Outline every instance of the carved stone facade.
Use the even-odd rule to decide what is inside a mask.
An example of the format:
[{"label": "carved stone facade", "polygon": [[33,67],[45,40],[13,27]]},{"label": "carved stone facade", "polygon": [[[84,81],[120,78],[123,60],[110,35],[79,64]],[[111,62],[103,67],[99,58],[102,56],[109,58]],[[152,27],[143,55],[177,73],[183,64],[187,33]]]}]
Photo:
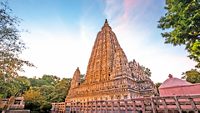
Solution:
[{"label": "carved stone facade", "polygon": [[151,96],[156,94],[156,89],[154,84],[146,74],[138,63],[134,60],[129,62],[123,50],[120,46],[116,37],[115,33],[114,33],[106,20],[101,30],[97,35],[89,61],[85,78],[85,80],[82,84],[81,81],[80,72],[78,68],[75,72],[71,83],[71,87],[65,101],[72,101],[79,102],[97,100],[106,100],[123,99],[127,99],[146,96]]}]

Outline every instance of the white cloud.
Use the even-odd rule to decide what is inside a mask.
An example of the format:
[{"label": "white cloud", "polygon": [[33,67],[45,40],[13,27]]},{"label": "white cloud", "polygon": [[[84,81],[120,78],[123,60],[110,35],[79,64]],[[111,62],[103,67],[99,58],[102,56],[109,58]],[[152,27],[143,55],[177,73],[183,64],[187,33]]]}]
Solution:
[{"label": "white cloud", "polygon": [[[155,37],[151,34],[155,33],[154,29],[146,29],[146,26],[143,24],[138,22],[138,19],[142,19],[145,13],[147,13],[144,8],[149,6],[148,0],[146,3],[142,3],[142,1],[136,0],[132,0],[131,2],[128,0],[119,0],[123,3],[117,2],[114,1],[116,0],[105,0],[106,7],[104,12],[105,12],[107,19],[108,17],[114,32],[116,33],[117,37],[129,60],[136,59],[140,64],[145,66],[151,69],[152,73],[152,77],[151,77],[154,82],[161,82],[165,80],[170,73],[179,78],[181,78],[181,74],[185,71],[190,69],[194,67],[195,63],[188,58],[185,56],[187,56],[185,51],[181,48],[175,48],[171,47],[171,45],[165,45],[161,40],[160,43],[155,42]],[[119,10],[123,12],[124,13],[115,14]],[[173,51],[178,51],[178,49],[181,51],[176,53]],[[136,6],[142,4],[144,6]],[[139,10],[137,9],[140,8]],[[137,29],[140,28],[142,29]]]}]

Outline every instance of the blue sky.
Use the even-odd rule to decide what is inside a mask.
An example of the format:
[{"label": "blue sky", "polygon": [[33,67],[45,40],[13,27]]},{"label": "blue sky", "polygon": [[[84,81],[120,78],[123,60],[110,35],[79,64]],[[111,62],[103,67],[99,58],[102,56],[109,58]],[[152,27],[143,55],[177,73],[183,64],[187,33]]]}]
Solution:
[{"label": "blue sky", "polygon": [[186,57],[187,53],[184,49],[184,47],[174,47],[168,44],[164,44],[164,39],[160,36],[161,31],[157,26],[159,18],[165,14],[164,5],[164,0],[9,0],[9,5],[12,10],[13,8],[13,14],[23,19],[20,27],[29,31],[27,32],[23,32],[21,37],[28,47],[21,56],[23,58],[29,60],[35,64],[38,68],[31,68],[25,67],[26,72],[21,74],[30,77],[37,76],[41,76],[44,74],[52,74],[61,77],[72,77],[73,73],[78,66],[82,74],[86,73],[86,70],[91,51],[93,46],[96,35],[103,25],[106,18],[108,19],[109,23],[116,35],[122,48],[125,52],[129,61],[134,59],[141,64],[151,69],[152,73],[152,80],[155,82],[161,82],[165,80],[169,73],[179,78],[181,77],[183,72],[194,67],[195,63]]}]

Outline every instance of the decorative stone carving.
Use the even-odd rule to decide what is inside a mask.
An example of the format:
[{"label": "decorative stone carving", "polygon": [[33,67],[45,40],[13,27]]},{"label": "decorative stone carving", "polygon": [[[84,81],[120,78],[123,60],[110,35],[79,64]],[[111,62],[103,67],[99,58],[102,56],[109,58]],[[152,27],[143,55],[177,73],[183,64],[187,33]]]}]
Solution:
[{"label": "decorative stone carving", "polygon": [[71,87],[65,101],[82,101],[101,100],[122,99],[126,99],[145,96],[151,96],[156,94],[155,86],[148,76],[144,72],[141,67],[135,60],[128,62],[127,58],[116,37],[115,33],[114,33],[106,20],[101,30],[97,35],[92,51],[89,61],[85,78],[85,81],[80,85],[80,72],[78,68],[75,72],[71,83]]}]

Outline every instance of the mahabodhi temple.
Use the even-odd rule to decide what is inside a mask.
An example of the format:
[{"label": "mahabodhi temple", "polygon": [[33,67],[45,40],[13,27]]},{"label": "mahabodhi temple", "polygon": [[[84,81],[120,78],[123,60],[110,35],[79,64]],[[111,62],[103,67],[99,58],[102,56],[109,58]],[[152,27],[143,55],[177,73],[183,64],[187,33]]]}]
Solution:
[{"label": "mahabodhi temple", "polygon": [[106,20],[101,30],[97,35],[88,64],[86,75],[83,81],[79,67],[75,71],[71,82],[71,86],[67,96],[66,97],[65,102],[56,103],[52,103],[52,113],[199,113],[200,109],[200,95],[199,90],[200,84],[189,84],[182,80],[175,78],[170,74],[168,79],[159,87],[159,94],[156,87],[147,74],[138,63],[134,60],[129,62],[114,33]]},{"label": "mahabodhi temple", "polygon": [[66,98],[66,102],[82,102],[98,100],[112,100],[127,99],[152,96],[157,94],[157,92],[154,84],[139,64],[134,60],[129,62],[124,52],[119,43],[115,34],[112,29],[109,25],[107,20],[106,20],[101,30],[97,35],[92,51],[87,68],[87,70],[84,82],[81,83],[81,73],[78,67],[74,73],[69,92]]}]

